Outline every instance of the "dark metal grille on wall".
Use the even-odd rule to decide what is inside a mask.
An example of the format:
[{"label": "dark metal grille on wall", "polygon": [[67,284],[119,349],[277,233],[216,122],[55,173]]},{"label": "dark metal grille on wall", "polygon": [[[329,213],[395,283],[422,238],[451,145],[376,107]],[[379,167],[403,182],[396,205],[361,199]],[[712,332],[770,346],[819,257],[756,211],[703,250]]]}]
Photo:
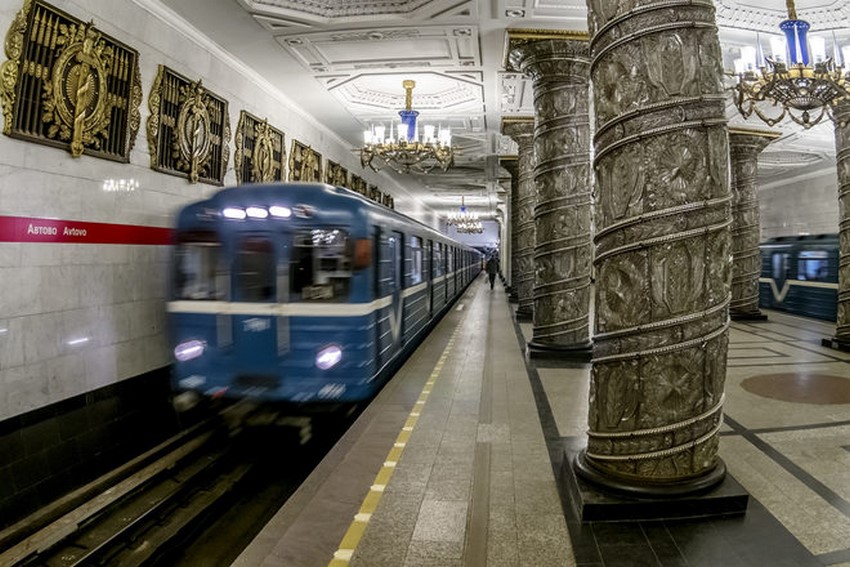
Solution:
[{"label": "dark metal grille on wall", "polygon": [[289,181],[318,182],[322,181],[322,155],[311,148],[293,139],[290,155],[289,164]]},{"label": "dark metal grille on wall", "polygon": [[222,185],[229,156],[229,146],[230,130],[227,101],[206,90],[201,81],[193,82],[165,66],[160,65],[149,99],[150,116],[147,123],[148,141],[152,168],[161,172],[188,177],[191,183],[199,181],[218,185]]},{"label": "dark metal grille on wall", "polygon": [[7,33],[5,48],[8,59],[0,69],[0,99],[3,105],[4,133],[13,137],[69,150],[74,157],[84,154],[127,163],[140,125],[141,83],[137,51],[98,31],[92,23],[85,23],[40,0],[26,0]]},{"label": "dark metal grille on wall", "polygon": [[332,160],[327,160],[326,175],[325,182],[331,185],[349,188],[348,177],[348,170]]},{"label": "dark metal grille on wall", "polygon": [[285,136],[283,132],[269,125],[266,119],[262,120],[243,110],[240,114],[240,118],[235,138],[236,151],[234,157],[236,177],[238,183],[283,181],[284,177],[285,149]]}]

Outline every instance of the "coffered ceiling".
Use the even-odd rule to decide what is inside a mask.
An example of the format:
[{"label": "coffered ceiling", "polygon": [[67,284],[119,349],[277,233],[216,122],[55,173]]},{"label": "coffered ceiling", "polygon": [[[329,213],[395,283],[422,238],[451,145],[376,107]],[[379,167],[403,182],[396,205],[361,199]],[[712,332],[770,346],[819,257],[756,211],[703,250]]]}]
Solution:
[{"label": "coffered ceiling", "polygon": [[[362,143],[362,131],[371,121],[393,119],[404,105],[403,79],[414,79],[413,107],[421,112],[420,121],[451,127],[458,152],[455,168],[444,174],[397,177],[413,196],[443,215],[457,208],[463,195],[467,206],[482,215],[493,214],[504,197],[505,172],[497,167],[496,155],[515,152],[512,142],[499,134],[501,117],[533,115],[531,85],[522,76],[504,70],[505,29],[514,28],[586,30],[586,5],[584,0],[161,0],[164,4],[248,66],[253,68],[303,109],[356,148]],[[832,124],[827,122],[808,131],[782,124],[771,129],[784,135],[765,150],[760,166],[760,181],[764,183],[835,167]],[[730,69],[742,46],[753,41],[755,31],[774,33],[787,12],[784,0],[715,0],[725,67]],[[797,0],[797,14],[811,23],[814,31],[834,30],[841,40],[850,40],[850,3],[845,0]],[[742,120],[730,102],[728,112],[730,123],[767,130],[761,122]]]}]

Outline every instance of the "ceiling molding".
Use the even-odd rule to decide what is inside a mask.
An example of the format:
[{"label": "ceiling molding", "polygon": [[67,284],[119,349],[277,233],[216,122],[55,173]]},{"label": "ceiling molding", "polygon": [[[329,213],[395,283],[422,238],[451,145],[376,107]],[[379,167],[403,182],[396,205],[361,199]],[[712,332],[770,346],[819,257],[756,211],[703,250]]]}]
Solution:
[{"label": "ceiling molding", "polygon": [[311,25],[334,25],[367,22],[378,16],[384,21],[402,21],[414,18],[420,20],[433,20],[463,17],[477,17],[478,13],[477,1],[473,0],[348,0],[344,2],[337,0],[238,0],[240,4],[256,18],[262,17],[268,22],[276,20],[283,25],[296,22]]},{"label": "ceiling molding", "polygon": [[354,72],[366,69],[392,69],[418,67],[456,71],[460,68],[480,68],[482,61],[477,27],[462,25],[433,25],[429,26],[379,27],[356,29],[340,29],[278,34],[274,39],[306,68],[315,74]]}]

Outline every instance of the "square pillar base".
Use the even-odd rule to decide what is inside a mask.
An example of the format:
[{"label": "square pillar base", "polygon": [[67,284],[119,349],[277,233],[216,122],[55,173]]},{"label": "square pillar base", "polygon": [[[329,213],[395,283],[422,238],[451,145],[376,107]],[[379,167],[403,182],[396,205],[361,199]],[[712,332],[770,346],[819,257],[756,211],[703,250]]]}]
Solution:
[{"label": "square pillar base", "polygon": [[642,498],[630,497],[608,492],[578,476],[574,468],[574,462],[586,442],[572,437],[565,445],[560,478],[562,489],[567,489],[571,506],[579,519],[583,522],[596,522],[638,520],[653,520],[673,518],[706,517],[746,514],[749,494],[728,472],[720,484],[706,493],[674,497]]}]

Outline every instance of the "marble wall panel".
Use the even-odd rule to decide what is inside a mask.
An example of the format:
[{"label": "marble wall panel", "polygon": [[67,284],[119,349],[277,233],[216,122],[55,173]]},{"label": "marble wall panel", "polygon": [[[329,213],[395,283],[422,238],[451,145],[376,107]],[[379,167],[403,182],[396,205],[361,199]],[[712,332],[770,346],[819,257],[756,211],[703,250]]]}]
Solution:
[{"label": "marble wall panel", "polygon": [[[164,310],[169,246],[149,246],[0,243],[0,329],[7,329],[0,334],[0,420],[160,367],[169,362]],[[210,196],[219,188],[151,171],[144,125],[148,115],[147,96],[159,64],[167,65],[188,76],[202,78],[205,85],[228,100],[232,125],[243,108],[280,126],[289,137],[301,140],[355,172],[360,170],[358,159],[345,144],[275,90],[264,78],[252,74],[159,2],[124,0],[68,0],[58,6],[83,21],[94,21],[98,28],[138,50],[143,92],[141,111],[142,125],[126,165],[85,156],[76,159],[61,150],[0,136],[0,216],[27,216],[162,227],[172,226],[176,212],[183,204]],[[408,199],[400,184],[372,172],[362,173],[369,184],[378,184],[396,197],[397,209],[436,227],[438,215],[414,199]],[[104,191],[104,182],[111,179],[134,179],[139,188],[127,193]],[[4,3],[0,8],[0,29],[7,31],[22,2]],[[231,167],[225,176],[225,185],[237,182]],[[89,341],[69,346],[68,341],[86,337]]]}]

